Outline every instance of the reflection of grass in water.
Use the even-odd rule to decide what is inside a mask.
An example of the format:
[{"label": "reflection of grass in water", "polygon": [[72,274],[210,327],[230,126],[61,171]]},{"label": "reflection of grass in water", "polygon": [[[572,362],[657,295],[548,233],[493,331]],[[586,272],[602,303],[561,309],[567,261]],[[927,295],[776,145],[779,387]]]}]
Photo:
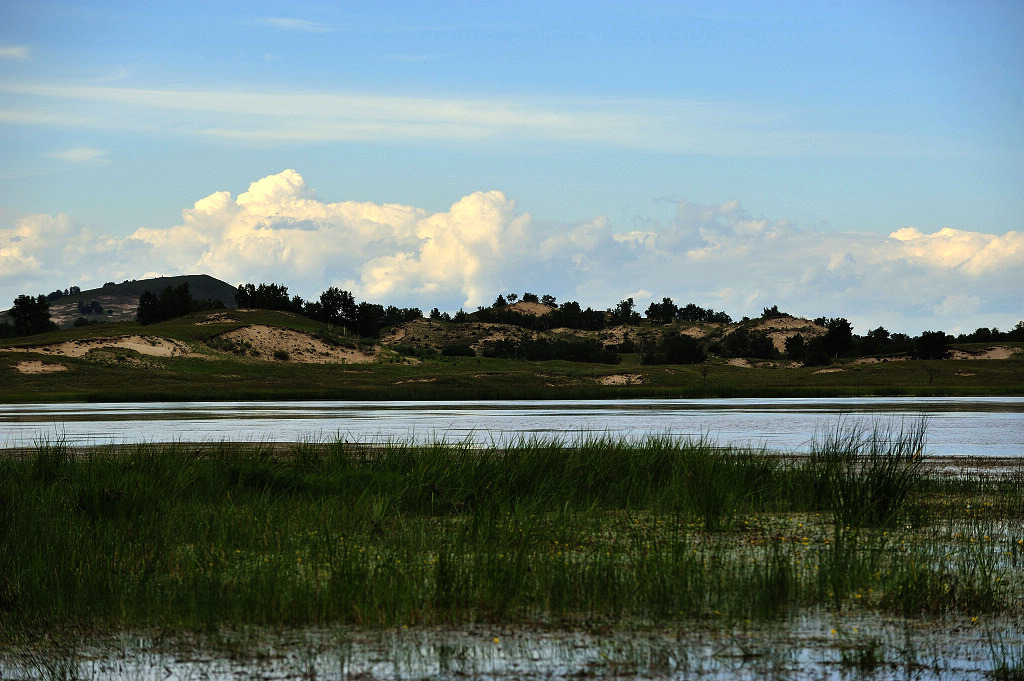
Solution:
[{"label": "reflection of grass in water", "polygon": [[[824,678],[836,669],[842,678],[981,678],[1014,679],[1019,666],[1018,622],[1009,619],[975,626],[960,619],[934,623],[929,627],[846,613],[768,623],[683,622],[646,630],[563,631],[537,630],[537,626],[503,627],[482,623],[458,629],[407,627],[378,630],[356,630],[341,626],[318,630],[283,630],[275,628],[217,628],[205,633],[159,637],[116,635],[73,646],[60,643],[43,649],[24,646],[0,650],[0,676],[6,678],[68,679],[73,678],[205,678],[218,681],[239,678],[607,678]],[[841,619],[843,623],[828,634],[828,620]]]},{"label": "reflection of grass in water", "polygon": [[[556,625],[665,622],[690,618],[771,619],[819,609],[885,611],[911,616],[1020,610],[1019,583],[1006,584],[1020,566],[1021,514],[1013,483],[961,476],[953,484],[929,477],[904,455],[908,447],[865,443],[864,455],[839,452],[824,463],[813,456],[788,462],[767,453],[657,437],[634,443],[603,439],[559,443],[524,440],[508,448],[393,443],[372,449],[336,443],[304,443],[282,453],[261,445],[149,445],[82,455],[59,443],[41,444],[29,458],[0,460],[0,636],[9,641],[38,630],[163,627],[174,630],[209,630],[223,623],[302,626],[345,622],[374,627],[405,624],[545,622]],[[871,500],[873,511],[857,517],[844,506],[853,498]]]}]

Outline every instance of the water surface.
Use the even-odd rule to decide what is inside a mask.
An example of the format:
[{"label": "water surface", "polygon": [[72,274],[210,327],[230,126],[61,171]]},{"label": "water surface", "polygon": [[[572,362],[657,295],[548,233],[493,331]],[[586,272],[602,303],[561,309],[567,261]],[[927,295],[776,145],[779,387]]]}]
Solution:
[{"label": "water surface", "polygon": [[683,437],[708,437],[722,444],[748,445],[786,451],[806,451],[814,436],[843,426],[908,425],[926,418],[929,453],[948,456],[1024,457],[1024,397],[956,398],[902,398],[654,399],[603,401],[515,401],[379,402],[323,401],[201,402],[0,405],[0,447],[23,447],[60,438],[72,445],[222,441],[277,442],[340,440],[354,442],[467,440],[478,444],[503,443],[526,437],[573,439],[590,436],[629,438],[668,434]]}]

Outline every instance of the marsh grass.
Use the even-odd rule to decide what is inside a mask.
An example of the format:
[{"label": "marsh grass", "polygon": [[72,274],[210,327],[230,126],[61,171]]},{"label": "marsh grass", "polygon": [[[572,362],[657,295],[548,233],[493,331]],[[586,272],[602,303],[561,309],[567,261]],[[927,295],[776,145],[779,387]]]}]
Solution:
[{"label": "marsh grass", "polygon": [[877,424],[869,428],[859,424],[842,425],[817,437],[812,444],[807,467],[810,485],[816,496],[813,503],[830,506],[838,526],[891,526],[905,511],[913,493],[920,488],[923,476],[926,422],[920,419],[912,422]]},{"label": "marsh grass", "polygon": [[1003,634],[994,634],[990,633],[988,645],[993,667],[988,674],[989,678],[999,681],[1024,681],[1024,647],[1019,640],[1008,642]]},{"label": "marsh grass", "polygon": [[[79,451],[60,443],[41,443],[26,456],[0,459],[0,641],[52,629],[119,630],[141,627],[204,631],[230,625],[303,626],[344,623],[375,627],[405,624],[544,623],[551,626],[723,618],[730,621],[785,618],[802,609],[874,609],[909,615],[973,614],[1019,608],[1019,586],[1006,586],[1020,562],[1021,517],[1012,486],[957,480],[953,502],[942,505],[942,485],[918,469],[920,434],[915,430],[884,441],[836,436],[822,455],[790,460],[763,451],[720,447],[709,441],[655,437],[629,442],[606,438],[561,441],[524,439],[511,445],[476,448],[468,443],[358,447],[339,442],[300,443],[287,448],[251,444],[151,445]],[[913,526],[913,511],[926,505],[946,509],[939,526]],[[990,518],[967,514],[964,499],[988,503]]]}]

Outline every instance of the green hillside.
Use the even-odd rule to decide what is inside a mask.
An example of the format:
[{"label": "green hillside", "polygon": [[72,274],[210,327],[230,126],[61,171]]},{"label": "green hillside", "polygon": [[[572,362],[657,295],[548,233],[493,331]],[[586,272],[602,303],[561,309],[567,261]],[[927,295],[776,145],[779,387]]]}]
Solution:
[{"label": "green hillside", "polygon": [[236,287],[208,275],[186,275],[134,280],[107,284],[100,288],[89,290],[67,298],[71,302],[87,302],[97,295],[111,295],[139,297],[144,291],[158,292],[169,286],[174,287],[187,283],[193,297],[199,299],[220,299],[227,307],[235,306],[234,296]]},{"label": "green hillside", "polygon": [[[168,287],[177,287],[187,282],[192,298],[220,300],[226,307],[234,307],[236,288],[225,282],[205,274],[162,277],[126,281],[119,283],[110,282],[101,287],[63,295],[50,299],[51,318],[62,328],[68,328],[80,317],[99,322],[114,322],[134,320],[140,296],[145,291],[158,293]],[[90,306],[94,301],[103,309],[101,313],[82,313],[78,305]],[[0,315],[0,319],[8,318],[5,310]],[[44,292],[25,292],[34,296]]]},{"label": "green hillside", "polygon": [[1001,344],[999,357],[966,348],[950,360],[838,361],[825,368],[784,361],[742,361],[713,356],[700,364],[643,365],[635,352],[619,352],[618,363],[515,359],[481,356],[443,356],[432,347],[442,342],[468,345],[486,343],[484,338],[507,332],[503,325],[419,319],[382,334],[381,340],[358,338],[334,327],[288,312],[231,309],[209,311],[146,326],[132,321],[82,327],[0,341],[0,402],[252,399],[543,399],[801,396],[918,395],[1024,395],[1024,354],[1019,343]]}]

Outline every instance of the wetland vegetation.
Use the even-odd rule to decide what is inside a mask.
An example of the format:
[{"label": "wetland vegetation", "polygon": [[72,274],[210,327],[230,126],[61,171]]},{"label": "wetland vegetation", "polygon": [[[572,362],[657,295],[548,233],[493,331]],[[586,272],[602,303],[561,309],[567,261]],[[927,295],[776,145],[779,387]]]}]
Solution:
[{"label": "wetland vegetation", "polygon": [[[40,641],[79,640],[88,635],[143,631],[154,637],[282,628],[373,631],[429,631],[437,627],[499,631],[621,632],[753,628],[767,622],[793,623],[807,617],[827,618],[835,632],[822,645],[850,663],[875,669],[890,652],[881,633],[895,620],[921,625],[1018,628],[1024,616],[1024,531],[1023,468],[997,474],[939,472],[929,466],[921,426],[837,431],[820,438],[808,456],[792,457],[661,436],[631,443],[604,439],[564,442],[526,440],[502,449],[443,443],[423,447],[397,443],[369,448],[328,441],[290,445],[144,445],[76,451],[56,441],[0,463],[0,637],[11,650],[35,650]],[[996,649],[1007,674],[1022,673],[1019,644],[998,634],[988,660],[997,670]],[[864,618],[889,622],[870,637],[856,631]]]}]

